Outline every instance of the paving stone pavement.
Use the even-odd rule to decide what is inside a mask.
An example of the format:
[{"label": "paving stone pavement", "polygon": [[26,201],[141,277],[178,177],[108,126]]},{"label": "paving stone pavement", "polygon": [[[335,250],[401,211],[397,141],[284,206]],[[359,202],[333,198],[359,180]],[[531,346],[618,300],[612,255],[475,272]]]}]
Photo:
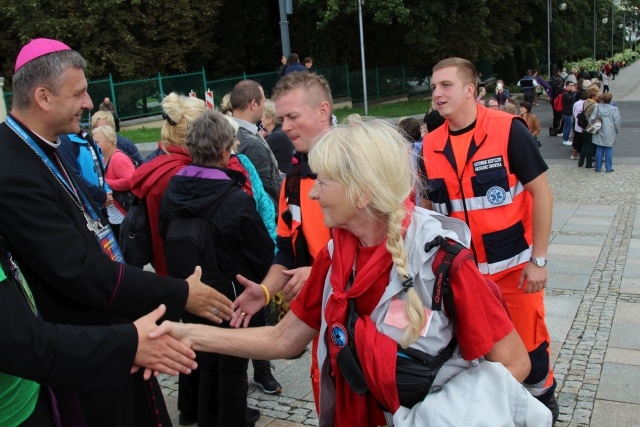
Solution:
[{"label": "paving stone pavement", "polygon": [[[593,169],[579,168],[563,154],[563,160],[549,160],[548,178],[554,194],[553,224],[548,254],[549,283],[546,292],[546,319],[552,337],[551,356],[558,385],[556,390],[560,409],[557,427],[597,427],[640,426],[640,208],[640,150],[631,158],[621,159],[624,165],[615,164],[615,173],[595,173]],[[256,426],[283,427],[317,425],[309,377],[310,356],[308,352],[299,360],[273,361],[275,376],[282,385],[282,395],[267,395],[253,385],[249,384],[249,405],[260,409],[262,416]],[[640,61],[616,79],[621,96],[618,100],[640,101]],[[174,425],[178,425],[176,378],[161,375],[160,380]],[[253,375],[249,364],[249,378]]]},{"label": "paving stone pavement", "polygon": [[[549,283],[546,294],[547,320],[552,337],[552,359],[558,384],[557,394],[561,410],[557,426],[640,426],[640,324],[640,187],[640,166],[616,166],[614,173],[606,174],[578,168],[574,165],[550,165],[548,176],[554,195],[554,216],[549,252]],[[276,378],[283,384],[281,396],[267,395],[253,385],[249,384],[249,405],[260,409],[262,416],[257,425],[271,427],[317,425],[308,372],[311,357],[308,352],[298,360],[274,361]],[[177,382],[175,378],[163,376],[160,381],[176,426]]]}]

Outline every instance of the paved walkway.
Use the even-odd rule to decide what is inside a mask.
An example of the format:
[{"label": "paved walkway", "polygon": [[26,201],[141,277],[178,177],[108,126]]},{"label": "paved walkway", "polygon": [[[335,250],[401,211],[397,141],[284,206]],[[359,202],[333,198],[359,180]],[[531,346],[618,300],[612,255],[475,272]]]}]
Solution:
[{"label": "paved walkway", "polygon": [[[570,426],[640,426],[640,209],[640,169],[638,165],[616,165],[614,173],[594,173],[592,169],[581,169],[572,164],[550,164],[549,177],[555,198],[552,234],[548,252],[550,277],[546,295],[547,319],[552,338],[552,358],[558,383],[557,391],[560,408],[559,427]],[[276,377],[283,385],[282,396],[267,396],[250,384],[250,405],[261,410],[262,416],[257,425],[273,427],[286,426],[317,425],[308,375],[310,357],[308,352],[301,359],[294,361],[274,361]],[[176,379],[163,377],[162,382],[168,404],[177,426],[176,396],[177,388]],[[636,72],[622,72],[616,81],[622,87],[625,75],[637,81]],[[629,84],[629,90],[639,93],[638,84]],[[640,62],[629,68],[640,69]]]}]

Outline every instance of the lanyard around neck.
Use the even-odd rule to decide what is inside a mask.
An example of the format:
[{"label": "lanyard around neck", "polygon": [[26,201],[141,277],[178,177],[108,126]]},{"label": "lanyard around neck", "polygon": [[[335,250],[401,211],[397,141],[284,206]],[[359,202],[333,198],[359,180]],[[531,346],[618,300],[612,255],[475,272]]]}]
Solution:
[{"label": "lanyard around neck", "polygon": [[[60,163],[60,168],[53,163],[50,158],[46,155],[42,149],[21,126],[19,126],[9,115],[6,120],[7,125],[35,152],[66,189],[69,190],[69,194],[74,200],[86,217],[85,207],[91,217],[86,220],[91,219],[99,223],[99,217],[93,209],[89,201],[81,190],[77,191],[73,184],[71,176],[65,173],[67,180],[61,173],[62,163]],[[90,224],[91,228],[96,225]]]}]

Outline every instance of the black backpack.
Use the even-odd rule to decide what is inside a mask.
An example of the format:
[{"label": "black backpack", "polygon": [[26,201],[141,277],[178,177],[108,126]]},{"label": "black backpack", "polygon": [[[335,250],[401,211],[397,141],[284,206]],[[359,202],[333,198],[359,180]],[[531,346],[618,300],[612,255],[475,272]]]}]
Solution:
[{"label": "black backpack", "polygon": [[581,112],[577,114],[577,123],[582,129],[586,129],[589,123],[587,118],[584,112],[584,104]]},{"label": "black backpack", "polygon": [[134,266],[141,267],[151,262],[153,258],[153,249],[147,204],[145,199],[140,199],[136,197],[129,208],[120,227],[120,248],[126,263]]},{"label": "black backpack", "polygon": [[186,277],[192,273],[190,267],[185,271],[185,266],[178,262],[173,255],[177,253],[197,253],[196,265],[201,265],[203,273],[202,282],[214,287],[225,282],[229,285],[233,275],[228,271],[230,266],[220,266],[216,254],[212,228],[214,225],[211,220],[214,213],[223,201],[234,191],[243,191],[235,183],[228,186],[215,202],[208,207],[198,216],[180,216],[173,218],[167,226],[164,237],[164,251],[167,263],[167,271],[171,276],[181,278]]}]

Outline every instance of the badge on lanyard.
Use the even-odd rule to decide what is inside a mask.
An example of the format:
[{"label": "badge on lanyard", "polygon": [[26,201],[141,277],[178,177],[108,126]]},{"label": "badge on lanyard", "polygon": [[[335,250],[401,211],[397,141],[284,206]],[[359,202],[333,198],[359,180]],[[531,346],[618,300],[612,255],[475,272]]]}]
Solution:
[{"label": "badge on lanyard", "polygon": [[103,251],[114,261],[124,263],[124,259],[111,228],[107,225],[108,226],[101,227],[97,230],[96,234],[98,241],[102,247]]}]

